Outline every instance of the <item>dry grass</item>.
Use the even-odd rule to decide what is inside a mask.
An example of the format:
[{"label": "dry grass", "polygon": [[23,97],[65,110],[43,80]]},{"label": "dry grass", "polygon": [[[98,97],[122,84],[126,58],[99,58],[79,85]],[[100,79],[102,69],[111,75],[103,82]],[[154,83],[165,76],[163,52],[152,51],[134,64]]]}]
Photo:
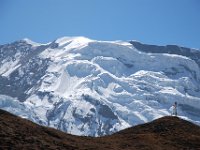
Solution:
[{"label": "dry grass", "polygon": [[42,149],[46,150],[49,149],[56,150],[54,149],[67,150],[105,150],[109,149],[120,150],[132,150],[136,149],[147,150],[158,150],[162,149],[171,150],[178,150],[182,149],[195,150],[200,149],[200,127],[176,117],[165,117],[146,124],[141,125],[130,128],[119,132],[109,136],[101,137],[97,138],[87,137],[83,137],[70,135],[54,129],[40,126],[33,123],[29,121],[15,116],[7,112],[0,110],[0,149],[16,150],[17,149],[27,149],[32,150]]}]

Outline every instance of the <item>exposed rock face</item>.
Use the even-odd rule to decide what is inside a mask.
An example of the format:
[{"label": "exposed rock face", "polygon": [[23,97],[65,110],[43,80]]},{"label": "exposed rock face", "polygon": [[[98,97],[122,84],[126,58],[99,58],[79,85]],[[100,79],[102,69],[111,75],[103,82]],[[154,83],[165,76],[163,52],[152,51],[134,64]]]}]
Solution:
[{"label": "exposed rock face", "polygon": [[200,66],[200,52],[199,50],[189,49],[191,48],[182,47],[175,45],[171,45],[161,46],[153,45],[143,44],[139,42],[135,41],[130,41],[131,44],[137,49],[144,52],[151,53],[160,53],[175,54],[184,56],[188,57],[193,60]]}]

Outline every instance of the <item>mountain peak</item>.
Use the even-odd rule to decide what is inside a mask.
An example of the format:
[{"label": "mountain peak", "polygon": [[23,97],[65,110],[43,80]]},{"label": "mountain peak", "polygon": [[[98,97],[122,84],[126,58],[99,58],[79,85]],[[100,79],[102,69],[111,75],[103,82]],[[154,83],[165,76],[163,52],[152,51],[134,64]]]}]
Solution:
[{"label": "mountain peak", "polygon": [[26,43],[31,45],[34,46],[39,46],[44,44],[38,43],[33,41],[28,38],[25,38],[20,41],[22,41],[26,42]]},{"label": "mountain peak", "polygon": [[58,43],[60,45],[58,46],[63,46],[67,44],[67,43],[74,42],[78,44],[83,44],[93,41],[95,41],[88,38],[82,36],[78,36],[70,37],[65,36],[60,38],[59,37],[56,41],[55,39],[55,43]]},{"label": "mountain peak", "polygon": [[[127,43],[120,41],[96,41],[83,37],[63,37],[47,45],[43,45],[34,47],[28,44],[18,42],[0,46],[1,65],[0,63],[0,95],[0,108],[10,111],[20,116],[25,117],[39,124],[53,127],[60,130],[77,135],[81,135],[100,136],[110,134],[131,126],[151,121],[170,114],[170,108],[176,100],[178,104],[178,115],[200,125],[200,65],[200,53],[191,51],[191,49],[173,46],[151,46],[143,44]],[[32,43],[28,40],[25,41]]]}]

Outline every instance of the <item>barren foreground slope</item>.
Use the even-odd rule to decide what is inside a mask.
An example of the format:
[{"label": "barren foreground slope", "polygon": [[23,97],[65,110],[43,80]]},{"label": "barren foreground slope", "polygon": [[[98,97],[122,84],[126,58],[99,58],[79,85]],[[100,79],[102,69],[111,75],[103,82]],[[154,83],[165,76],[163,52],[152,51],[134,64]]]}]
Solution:
[{"label": "barren foreground slope", "polygon": [[140,125],[124,130],[112,135],[97,138],[89,137],[83,137],[71,135],[62,132],[51,128],[43,127],[24,119],[22,119],[7,112],[0,110],[0,149],[68,149],[66,150],[75,149],[77,150],[80,149],[84,150],[89,149],[101,150],[104,149],[113,149],[117,150],[124,149],[164,149],[171,149],[169,150],[178,149],[200,149],[200,127],[181,119],[177,117],[164,117],[154,121],[146,124]]}]

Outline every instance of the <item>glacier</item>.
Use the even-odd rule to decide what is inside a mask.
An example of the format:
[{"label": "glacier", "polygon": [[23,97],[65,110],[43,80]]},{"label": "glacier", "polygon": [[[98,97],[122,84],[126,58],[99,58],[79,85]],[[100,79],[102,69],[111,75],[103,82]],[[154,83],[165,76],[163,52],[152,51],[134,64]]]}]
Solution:
[{"label": "glacier", "polygon": [[142,44],[136,41],[124,42],[126,41],[102,41],[92,40],[85,37],[62,37],[52,42],[45,44],[36,43],[28,39],[18,41],[8,44],[0,45],[0,108],[8,111],[21,117],[26,118],[38,124],[55,128],[74,135],[95,136],[101,136],[110,134],[131,126],[148,122],[164,116],[171,115],[169,108],[176,101],[178,104],[178,116],[197,124],[200,125],[200,51],[173,45],[163,46],[157,46]]}]

